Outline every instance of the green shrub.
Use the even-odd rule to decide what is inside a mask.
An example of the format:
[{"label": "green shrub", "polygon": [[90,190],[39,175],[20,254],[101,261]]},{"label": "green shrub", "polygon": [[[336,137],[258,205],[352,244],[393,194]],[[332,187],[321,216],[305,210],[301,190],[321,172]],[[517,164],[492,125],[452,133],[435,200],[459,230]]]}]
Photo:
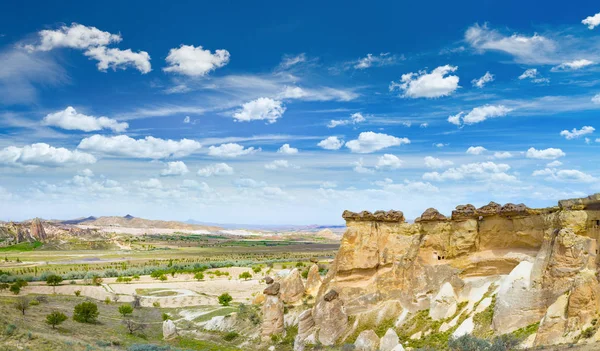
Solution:
[{"label": "green shrub", "polygon": [[126,304],[119,306],[118,310],[120,314],[124,317],[128,316],[126,315],[130,315],[133,313],[133,309],[131,305],[127,304]]},{"label": "green shrub", "polygon": [[224,306],[229,306],[232,300],[233,300],[232,296],[228,293],[224,293],[218,297],[219,304],[223,305]]},{"label": "green shrub", "polygon": [[16,330],[17,328],[18,327],[14,324],[8,324],[5,329],[4,334],[8,336],[12,336]]},{"label": "green shrub", "polygon": [[247,280],[253,277],[252,276],[249,272],[243,272],[239,275],[239,279],[242,279]]},{"label": "green shrub", "polygon": [[96,320],[99,314],[98,308],[96,304],[92,302],[87,301],[79,304],[74,307],[73,319],[78,322],[83,323],[94,323]]},{"label": "green shrub", "polygon": [[74,291],[75,296],[78,297],[81,295],[81,290],[78,290]]},{"label": "green shrub", "polygon": [[58,325],[62,323],[67,320],[67,316],[66,315],[62,313],[57,311],[53,311],[48,315],[46,317],[46,322],[47,324],[52,326],[53,330]]},{"label": "green shrub", "polygon": [[234,331],[231,331],[227,333],[223,336],[223,339],[226,341],[231,341],[237,338],[239,335],[238,333]]}]

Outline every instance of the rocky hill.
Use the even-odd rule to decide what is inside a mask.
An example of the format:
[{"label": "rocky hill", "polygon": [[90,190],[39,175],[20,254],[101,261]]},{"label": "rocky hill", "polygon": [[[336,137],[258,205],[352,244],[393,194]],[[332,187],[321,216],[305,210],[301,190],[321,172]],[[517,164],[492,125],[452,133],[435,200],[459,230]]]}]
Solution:
[{"label": "rocky hill", "polygon": [[[586,198],[560,201],[557,207],[537,209],[511,204],[501,205],[494,203],[478,208],[471,205],[461,205],[448,217],[430,208],[412,224],[406,223],[402,211],[343,213],[347,227],[338,253],[316,294],[314,305],[297,316],[298,332],[295,342],[295,350],[303,350],[305,344],[329,344],[353,343],[360,349],[400,350],[399,343],[408,348],[430,347],[442,349],[449,338],[470,334],[484,339],[507,333],[519,338],[526,347],[564,343],[586,343],[600,340],[599,326],[600,296],[597,241],[600,236],[600,193]],[[266,301],[263,308],[265,318],[264,337],[282,329],[279,312],[290,293],[284,278],[281,282],[281,292],[265,291]]]},{"label": "rocky hill", "polygon": [[76,223],[83,226],[106,227],[139,228],[142,229],[153,228],[183,230],[201,230],[214,231],[223,229],[215,226],[209,226],[185,223],[184,222],[172,221],[152,220],[135,217],[130,215],[127,215],[122,217],[116,216],[105,216],[97,218],[93,217],[89,219]]}]

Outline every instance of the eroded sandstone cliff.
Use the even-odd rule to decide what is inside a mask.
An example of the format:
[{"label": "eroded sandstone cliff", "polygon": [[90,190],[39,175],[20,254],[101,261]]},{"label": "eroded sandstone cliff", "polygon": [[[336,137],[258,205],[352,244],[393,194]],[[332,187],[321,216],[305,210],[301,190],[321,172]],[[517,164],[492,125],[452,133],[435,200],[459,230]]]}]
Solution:
[{"label": "eroded sandstone cliff", "polygon": [[449,337],[470,333],[483,336],[517,333],[527,336],[525,344],[540,345],[599,339],[597,321],[600,305],[600,291],[598,281],[597,241],[600,237],[600,193],[587,198],[560,201],[557,207],[533,209],[521,204],[500,205],[493,202],[480,208],[469,205],[457,206],[449,218],[430,208],[412,223],[407,223],[401,211],[343,212],[347,227],[338,253],[320,287],[312,311],[303,314],[295,349],[301,349],[306,340],[316,340],[325,345],[355,341],[358,333],[382,323],[393,326],[405,343],[414,346],[423,345],[422,340],[439,333]]}]

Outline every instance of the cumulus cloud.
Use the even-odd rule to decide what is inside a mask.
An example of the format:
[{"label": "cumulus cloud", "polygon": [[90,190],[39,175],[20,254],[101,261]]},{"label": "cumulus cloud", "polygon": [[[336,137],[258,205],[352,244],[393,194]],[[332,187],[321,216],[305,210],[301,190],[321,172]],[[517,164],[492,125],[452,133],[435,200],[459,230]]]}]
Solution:
[{"label": "cumulus cloud", "polygon": [[123,50],[115,48],[107,48],[102,46],[90,48],[83,54],[98,61],[97,66],[100,71],[105,71],[109,68],[114,70],[118,69],[125,69],[128,67],[133,67],[142,73],[145,74],[151,71],[150,57],[148,53],[144,51],[134,52],[130,49]]},{"label": "cumulus cloud", "polygon": [[533,176],[545,176],[547,180],[559,181],[562,182],[585,183],[590,183],[597,182],[599,179],[591,175],[578,170],[559,170],[552,168],[548,168],[541,170],[537,170],[532,173]]},{"label": "cumulus cloud", "polygon": [[8,165],[21,166],[58,166],[78,164],[92,164],[96,162],[96,158],[90,154],[76,150],[71,151],[65,148],[57,148],[44,143],[37,143],[21,147],[13,146],[6,147],[0,151],[0,163]]},{"label": "cumulus cloud", "polygon": [[581,60],[576,60],[568,62],[561,63],[561,64],[552,68],[551,71],[555,72],[559,71],[576,70],[580,69],[587,66],[595,64],[593,63],[595,62],[585,59],[579,59]]},{"label": "cumulus cloud", "polygon": [[389,53],[382,53],[378,55],[367,54],[367,56],[359,59],[353,63],[353,68],[363,70],[361,69],[366,69],[372,67],[377,67],[391,65],[395,64],[400,58]]},{"label": "cumulus cloud", "polygon": [[448,65],[435,68],[430,74],[425,71],[413,72],[402,75],[400,82],[392,82],[389,87],[390,91],[398,90],[402,91],[402,96],[408,98],[436,98],[450,95],[456,91],[459,87],[459,77],[455,75],[449,75],[457,70],[459,67]]},{"label": "cumulus cloud", "polygon": [[210,50],[206,50],[201,46],[195,47],[192,45],[181,45],[180,47],[171,49],[166,59],[168,66],[162,69],[166,72],[172,72],[193,77],[201,77],[216,69],[227,65],[230,59],[230,53],[226,50],[216,50],[214,54]]},{"label": "cumulus cloud", "polygon": [[585,135],[592,134],[595,130],[596,129],[590,126],[585,126],[580,129],[573,128],[572,131],[564,130],[560,132],[560,135],[565,137],[565,138],[569,140],[578,138]]},{"label": "cumulus cloud", "polygon": [[201,148],[201,144],[196,141],[188,139],[182,139],[178,141],[168,139],[168,140],[148,136],[143,139],[136,139],[123,135],[109,137],[100,135],[94,135],[84,139],[78,144],[78,149],[86,150],[110,155],[128,157],[139,158],[160,159],[170,157],[175,157],[177,158],[187,156],[195,152]]},{"label": "cumulus cloud", "polygon": [[251,178],[240,178],[242,179],[238,179],[233,182],[237,187],[244,188],[256,188],[268,186],[267,185],[264,181],[257,181]]},{"label": "cumulus cloud", "polygon": [[550,148],[539,150],[536,149],[532,147],[531,148],[527,150],[526,155],[527,158],[538,159],[549,159],[553,160],[558,158],[563,157],[566,155],[561,149],[555,148]]},{"label": "cumulus cloud", "polygon": [[491,181],[510,182],[516,182],[517,178],[514,176],[506,173],[510,168],[510,166],[506,164],[497,164],[493,162],[485,162],[481,163],[475,163],[465,164],[455,168],[451,168],[441,173],[437,172],[430,172],[423,174],[423,179],[431,181],[446,181],[450,180],[454,181],[469,180]]},{"label": "cumulus cloud", "polygon": [[596,15],[586,17],[583,21],[582,19],[582,24],[586,25],[590,30],[594,29],[596,26],[600,25],[600,13],[594,14]]},{"label": "cumulus cloud", "polygon": [[70,27],[65,25],[56,30],[43,30],[38,32],[39,38],[39,43],[24,46],[28,49],[34,51],[49,51],[56,48],[63,48],[86,49],[90,47],[104,46],[113,43],[119,43],[122,39],[119,34],[112,34],[108,32],[102,31],[95,27],[81,25],[73,22]]},{"label": "cumulus cloud", "polygon": [[430,156],[426,156],[424,159],[425,163],[425,166],[429,168],[436,169],[445,168],[453,165],[453,162],[448,160],[444,160]]},{"label": "cumulus cloud", "polygon": [[518,78],[519,80],[523,80],[527,79],[532,81],[535,83],[548,83],[550,80],[547,78],[541,77],[537,69],[536,68],[532,68],[524,71]]},{"label": "cumulus cloud", "polygon": [[488,83],[494,81],[494,75],[489,72],[486,72],[483,76],[477,79],[473,79],[472,82],[473,86],[477,87],[478,88],[482,88]]},{"label": "cumulus cloud", "polygon": [[485,105],[479,107],[473,108],[470,112],[466,113],[461,111],[461,112],[455,115],[448,117],[448,122],[458,126],[463,125],[470,125],[482,122],[488,119],[502,117],[506,115],[513,110],[503,105]]},{"label": "cumulus cloud", "polygon": [[546,166],[550,168],[554,168],[559,167],[563,164],[561,163],[563,162],[557,160],[553,161],[547,164]]},{"label": "cumulus cloud", "polygon": [[354,153],[371,153],[388,147],[401,145],[404,144],[410,144],[410,140],[407,138],[400,138],[382,133],[368,132],[362,132],[357,139],[349,141],[344,145]]},{"label": "cumulus cloud", "polygon": [[128,127],[128,123],[124,122],[120,122],[106,117],[95,117],[82,114],[77,112],[73,107],[69,106],[64,110],[46,115],[42,122],[44,125],[53,126],[68,130],[79,130],[87,132],[105,129],[109,129],[115,132],[124,132]]},{"label": "cumulus cloud", "polygon": [[281,118],[286,109],[280,101],[262,97],[244,104],[243,104],[241,109],[237,110],[233,115],[233,117],[236,121],[240,121],[266,120],[268,124],[275,123],[278,118]]},{"label": "cumulus cloud", "polygon": [[376,182],[376,185],[380,186],[386,190],[389,191],[405,193],[434,193],[439,192],[439,189],[435,186],[428,182],[410,181],[405,179],[403,183],[395,184],[392,179],[387,178],[383,181]]},{"label": "cumulus cloud", "polygon": [[332,120],[326,125],[330,128],[334,128],[338,126],[340,126],[356,124],[363,122],[366,120],[364,116],[360,113],[355,113],[351,115],[349,119],[341,120]]},{"label": "cumulus cloud", "polygon": [[337,150],[341,148],[344,144],[344,141],[335,136],[331,136],[319,142],[317,145],[322,148],[328,150]]},{"label": "cumulus cloud", "polygon": [[189,116],[186,116],[183,121],[183,123],[187,124],[191,123],[191,120]]},{"label": "cumulus cloud", "polygon": [[394,170],[399,168],[403,165],[403,161],[398,158],[398,157],[392,154],[383,154],[385,155],[379,157],[377,161],[376,168],[377,169],[385,170],[386,169]]},{"label": "cumulus cloud", "polygon": [[372,174],[375,172],[374,169],[366,167],[364,164],[364,161],[361,157],[358,161],[354,162],[353,163],[354,168],[353,169],[355,172],[363,174]]},{"label": "cumulus cloud", "polygon": [[596,104],[600,104],[600,94],[597,94],[592,97],[591,101]]},{"label": "cumulus cloud", "polygon": [[514,156],[509,152],[495,152],[494,154],[494,158],[499,159],[504,159],[511,158]]},{"label": "cumulus cloud", "polygon": [[514,34],[510,36],[506,36],[495,30],[491,30],[485,25],[481,26],[476,24],[467,29],[465,36],[465,40],[474,48],[482,52],[487,51],[493,51],[502,52],[513,56],[517,62],[524,63],[548,63],[549,59],[549,55],[555,51],[557,46],[553,40],[537,34],[531,36],[527,36],[519,34]]},{"label": "cumulus cloud", "polygon": [[300,151],[296,148],[290,147],[290,145],[288,144],[284,144],[279,148],[277,152],[282,154],[291,155],[297,154]]},{"label": "cumulus cloud", "polygon": [[245,147],[241,145],[236,143],[226,143],[219,146],[210,146],[209,149],[208,155],[216,157],[233,158],[240,156],[252,154],[262,150],[260,148],[256,149],[253,147],[243,148]]},{"label": "cumulus cloud", "polygon": [[179,176],[187,174],[189,172],[188,168],[184,162],[180,161],[175,161],[173,162],[168,162],[167,164],[167,168],[163,169],[160,173],[161,176]]},{"label": "cumulus cloud", "polygon": [[468,148],[466,152],[468,154],[475,155],[479,155],[486,151],[487,151],[487,149],[481,146],[472,146]]},{"label": "cumulus cloud", "polygon": [[275,160],[271,162],[266,164],[265,165],[264,167],[269,170],[275,170],[284,168],[288,168],[295,167],[286,160]]},{"label": "cumulus cloud", "polygon": [[199,176],[206,177],[225,175],[230,175],[234,173],[234,169],[226,163],[215,163],[199,169],[197,173]]}]

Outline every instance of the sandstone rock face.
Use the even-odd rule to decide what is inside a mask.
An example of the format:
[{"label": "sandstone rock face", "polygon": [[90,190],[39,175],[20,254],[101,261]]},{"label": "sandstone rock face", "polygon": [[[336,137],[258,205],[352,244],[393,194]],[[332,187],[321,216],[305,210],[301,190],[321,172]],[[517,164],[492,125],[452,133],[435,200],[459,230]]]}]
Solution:
[{"label": "sandstone rock face", "polygon": [[[340,242],[340,248],[320,286],[307,328],[317,341],[328,346],[344,338],[364,319],[374,317],[385,303],[396,302],[401,306],[390,310],[397,326],[408,324],[417,311],[428,309],[431,319],[442,320],[462,311],[468,315],[459,326],[457,317],[440,325],[442,329],[429,332],[442,332],[455,328],[453,336],[471,333],[478,328],[476,314],[493,308],[492,330],[497,336],[540,322],[538,335],[527,341],[531,344],[541,345],[575,341],[582,330],[591,326],[600,308],[600,286],[598,282],[597,241],[600,237],[600,193],[586,198],[561,201],[558,206],[536,210],[521,204],[500,204],[492,202],[479,208],[469,204],[457,206],[449,219],[431,207],[413,223],[406,223],[402,212],[344,212],[347,228]],[[416,332],[410,337],[421,338],[428,331]],[[457,311],[458,303],[468,302],[461,311]],[[348,316],[353,316],[353,327],[348,326]]]},{"label": "sandstone rock face", "polygon": [[273,283],[264,290],[265,300],[263,304],[262,311],[263,318],[261,336],[265,339],[274,334],[281,334],[284,330],[284,306],[283,302],[279,296],[279,283]]},{"label": "sandstone rock face", "polygon": [[381,338],[379,348],[380,351],[392,351],[395,347],[399,345],[399,338],[397,334],[392,328],[388,329],[385,335]]},{"label": "sandstone rock face", "polygon": [[285,304],[292,304],[297,303],[301,301],[304,294],[305,290],[301,275],[298,269],[293,269],[290,274],[283,278],[281,282],[281,298]]},{"label": "sandstone rock face", "polygon": [[373,330],[366,330],[361,332],[357,338],[354,344],[356,351],[377,351],[379,347],[380,339]]},{"label": "sandstone rock face", "polygon": [[321,277],[319,273],[319,268],[317,264],[313,264],[309,270],[306,283],[306,289],[305,293],[314,297],[316,296],[322,283]]},{"label": "sandstone rock face", "polygon": [[294,346],[294,351],[302,350],[304,349],[304,345],[308,343],[314,343],[315,324],[314,320],[312,316],[312,310],[309,309],[304,311],[299,315],[298,320],[298,334],[295,339]]},{"label": "sandstone rock face", "polygon": [[47,236],[41,221],[39,218],[35,218],[32,222],[31,224],[30,235],[34,238],[40,241],[46,241],[47,237]]},{"label": "sandstone rock face", "polygon": [[166,340],[172,339],[172,338],[177,336],[177,330],[175,325],[173,321],[169,319],[164,321],[162,327],[163,335],[163,339]]}]

